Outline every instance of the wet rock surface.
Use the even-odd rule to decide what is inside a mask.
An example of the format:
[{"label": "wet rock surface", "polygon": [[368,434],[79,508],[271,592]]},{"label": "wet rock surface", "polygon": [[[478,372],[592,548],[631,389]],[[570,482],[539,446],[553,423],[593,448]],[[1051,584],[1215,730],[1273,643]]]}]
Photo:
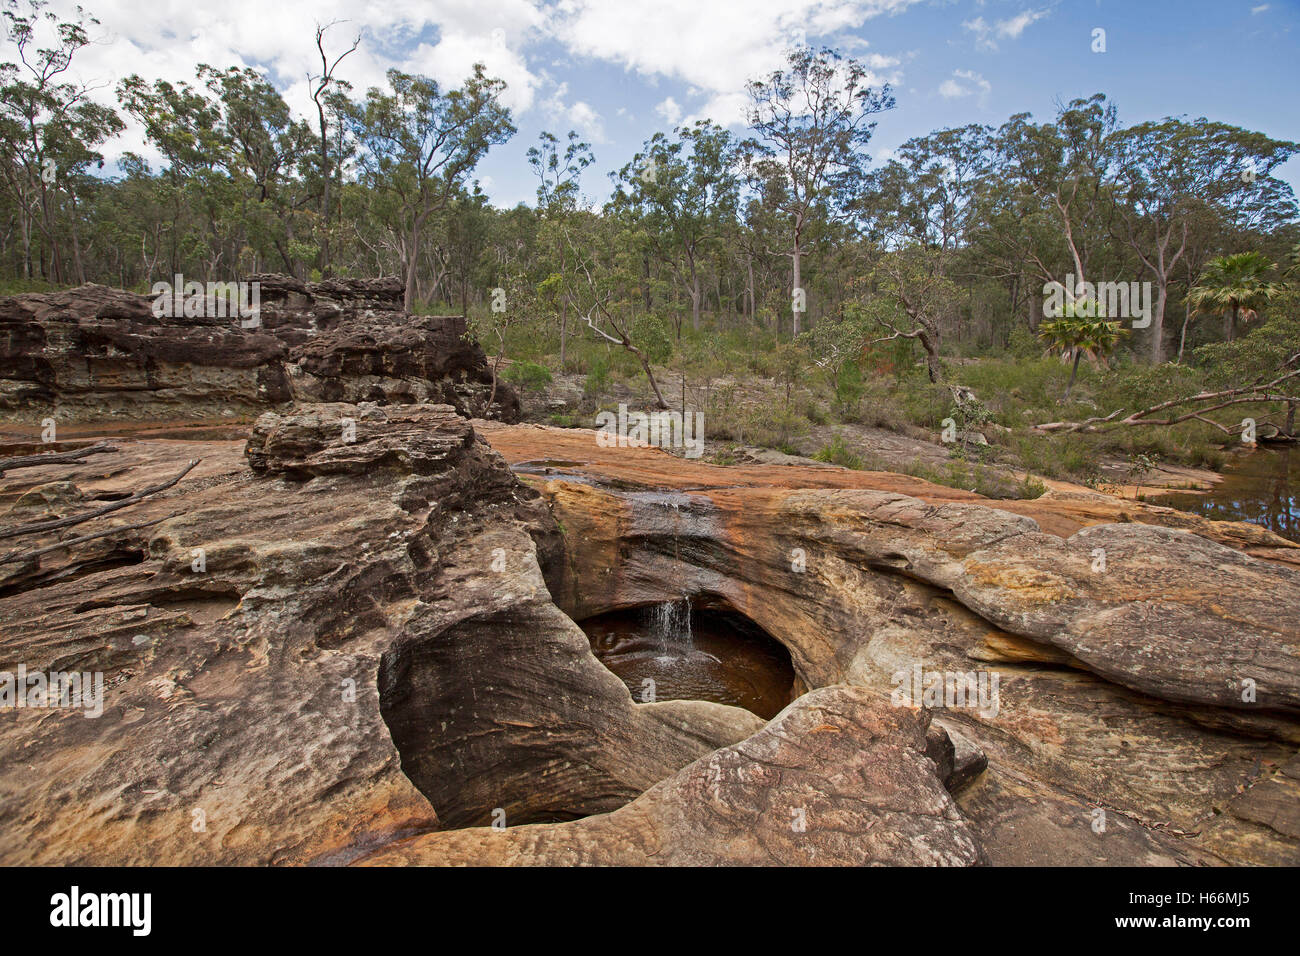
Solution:
[{"label": "wet rock surface", "polygon": [[[483,425],[483,432],[547,498],[574,556],[550,585],[561,607],[580,617],[681,594],[684,581],[695,599],[741,612],[785,644],[805,687],[852,683],[890,699],[914,674],[998,676],[996,707],[937,705],[943,724],[963,737],[968,773],[947,776],[992,862],[1115,863],[1300,861],[1300,843],[1286,832],[1300,811],[1294,802],[1278,817],[1252,813],[1241,800],[1249,793],[1284,793],[1300,735],[1295,680],[1300,668],[1300,582],[1288,543],[1252,526],[1219,523],[1196,526],[1218,540],[1159,525],[1169,510],[1050,494],[1033,501],[995,502],[902,476],[791,466],[716,467],[674,459],[655,449],[601,449],[582,432]],[[544,447],[553,465],[535,468]]]},{"label": "wet rock surface", "polygon": [[[648,449],[599,449],[592,433],[467,421],[451,404],[318,402],[262,413],[243,442],[115,438],[113,450],[0,475],[0,535],[110,504],[199,462],[174,485],[86,523],[0,538],[0,669],[102,671],[103,716],[66,709],[17,709],[0,722],[0,860],[6,863],[979,864],[1210,865],[1299,862],[1300,578],[1289,548],[1258,528],[1162,525],[1170,510],[1049,495],[1031,502],[995,502],[902,476],[796,465],[707,466]],[[795,673],[794,701],[769,723],[741,708],[691,699],[641,704],[597,658],[576,620],[680,598],[750,620],[785,646]]]}]

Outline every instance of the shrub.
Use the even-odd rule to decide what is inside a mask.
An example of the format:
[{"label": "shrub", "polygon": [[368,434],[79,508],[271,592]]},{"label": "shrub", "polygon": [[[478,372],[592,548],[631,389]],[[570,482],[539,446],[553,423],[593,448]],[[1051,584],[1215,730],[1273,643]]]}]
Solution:
[{"label": "shrub", "polygon": [[553,381],[552,375],[549,369],[542,365],[530,362],[517,362],[508,367],[504,375],[505,380],[524,390],[540,390]]},{"label": "shrub", "polygon": [[863,469],[863,462],[860,456],[856,454],[847,447],[841,437],[836,435],[830,443],[824,446],[812,456],[814,460],[833,464],[852,469],[859,470]]}]

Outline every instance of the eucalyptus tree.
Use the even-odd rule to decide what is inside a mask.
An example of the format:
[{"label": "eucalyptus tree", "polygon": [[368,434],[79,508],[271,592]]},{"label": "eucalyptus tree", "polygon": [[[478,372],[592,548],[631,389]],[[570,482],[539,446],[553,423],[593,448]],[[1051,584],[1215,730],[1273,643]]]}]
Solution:
[{"label": "eucalyptus tree", "polygon": [[[1094,265],[1111,251],[1110,222],[1114,209],[1111,184],[1115,159],[1113,137],[1118,127],[1117,111],[1100,92],[1086,99],[1075,99],[1060,109],[1054,123],[1034,124],[1028,114],[1014,114],[997,133],[998,158],[992,182],[1001,186],[1003,204],[1018,206],[1023,217],[1018,230],[1014,223],[998,237],[1034,268],[1043,283],[1058,282],[1061,274],[1068,271],[1074,280],[1063,284],[1068,302],[1074,300],[1078,286],[1087,281]],[[1052,242],[1045,248],[1032,240],[1046,233]]]},{"label": "eucalyptus tree", "polygon": [[[1133,249],[1154,282],[1156,291],[1151,328],[1151,362],[1158,365],[1163,359],[1163,330],[1170,283],[1178,262],[1191,245],[1204,248],[1205,226],[1217,233],[1215,220],[1221,218],[1244,228],[1273,229],[1296,216],[1295,199],[1288,184],[1272,178],[1271,172],[1300,148],[1300,144],[1284,142],[1204,118],[1189,122],[1173,119],[1138,124],[1115,134],[1117,216],[1111,229]],[[1208,203],[1219,215],[1208,217],[1203,214]]]},{"label": "eucalyptus tree", "polygon": [[728,131],[704,119],[689,127],[674,129],[673,138],[657,132],[615,177],[616,190],[610,206],[627,211],[640,226],[655,257],[667,265],[691,301],[693,328],[699,330],[702,303],[701,266],[736,216],[740,190],[735,144]]},{"label": "eucalyptus tree", "polygon": [[953,259],[966,240],[972,214],[976,211],[975,189],[990,172],[992,151],[991,130],[978,124],[955,129],[947,129],[906,141],[888,163],[870,176],[871,187],[856,207],[865,234],[877,251],[871,273],[876,296],[883,296],[887,304],[867,310],[890,334],[877,341],[911,338],[919,342],[925,351],[928,377],[935,383],[942,377],[939,355],[945,328],[956,317],[958,290],[951,277]]},{"label": "eucalyptus tree", "polygon": [[633,231],[622,217],[602,217],[586,211],[580,211],[562,224],[562,234],[574,267],[574,279],[559,290],[594,336],[627,352],[634,357],[646,375],[659,409],[668,409],[652,367],[653,363],[668,358],[672,349],[662,317],[650,312],[636,317],[634,308],[640,279],[637,268],[638,252]]},{"label": "eucalyptus tree", "polygon": [[[527,159],[539,182],[537,189],[538,211],[542,220],[543,244],[554,252],[556,266],[552,287],[562,286],[568,277],[568,259],[564,237],[565,224],[574,214],[578,204],[581,174],[596,160],[589,144],[580,138],[576,131],[570,130],[562,151],[558,138],[547,130],[540,133],[538,144],[528,148]],[[547,299],[559,304],[560,348],[560,367],[565,368],[567,353],[569,297],[558,294]]]},{"label": "eucalyptus tree", "polygon": [[[314,246],[298,247],[294,217],[311,200],[302,183],[303,165],[311,155],[311,133],[305,122],[294,118],[279,92],[262,74],[250,68],[230,67],[222,71],[202,63],[195,70],[204,87],[158,80],[150,85],[135,74],[119,83],[119,95],[126,110],[140,121],[148,138],[165,157],[173,211],[173,269],[179,271],[182,259],[194,257],[201,246],[207,247],[198,257],[206,274],[245,267],[239,258],[247,246],[255,251],[254,261],[245,266],[254,272],[273,252],[286,272],[295,273],[300,251],[314,257]],[[181,223],[197,212],[201,218],[197,232]]]},{"label": "eucalyptus tree", "polygon": [[[47,9],[44,0],[30,0],[24,9],[17,0],[6,0],[1,11],[13,60],[0,63],[0,184],[15,206],[22,232],[24,277],[32,277],[32,226],[39,230],[51,260],[51,276],[56,283],[72,278],[85,282],[84,266],[79,252],[75,214],[69,222],[76,251],[70,272],[65,262],[56,220],[61,191],[79,182],[91,165],[103,165],[96,147],[125,127],[114,110],[90,100],[91,88],[66,78],[74,58],[91,40],[87,29],[100,23],[78,7],[73,19],[63,19]],[[67,193],[75,213],[76,193]]]},{"label": "eucalyptus tree", "polygon": [[317,111],[319,138],[319,211],[321,223],[320,258],[322,273],[328,276],[331,272],[330,229],[333,216],[331,194],[336,170],[341,170],[344,157],[341,148],[332,168],[330,160],[331,128],[335,129],[335,140],[343,129],[351,84],[337,77],[336,72],[344,59],[357,50],[362,34],[357,33],[350,46],[332,58],[325,50],[325,34],[337,21],[325,25],[317,24],[315,32],[315,42],[321,61],[321,73],[308,75],[312,99]]},{"label": "eucalyptus tree", "polygon": [[444,209],[491,147],[506,142],[515,131],[508,108],[499,101],[506,83],[486,75],[483,64],[475,64],[471,75],[459,89],[444,92],[433,79],[392,69],[387,72],[388,91],[372,87],[349,121],[362,148],[359,165],[366,187],[389,195],[405,275],[404,308],[414,308],[418,266],[429,218]]},{"label": "eucalyptus tree", "polygon": [[804,304],[802,265],[808,231],[817,221],[847,215],[863,177],[867,158],[864,152],[876,127],[875,117],[896,104],[887,84],[879,90],[870,85],[871,75],[865,64],[832,50],[801,47],[787,52],[787,67],[747,83],[749,125],[754,134],[755,166],[763,177],[776,186],[775,205],[787,222],[787,253],[791,261],[792,288],[791,307],[793,333],[797,335]]}]

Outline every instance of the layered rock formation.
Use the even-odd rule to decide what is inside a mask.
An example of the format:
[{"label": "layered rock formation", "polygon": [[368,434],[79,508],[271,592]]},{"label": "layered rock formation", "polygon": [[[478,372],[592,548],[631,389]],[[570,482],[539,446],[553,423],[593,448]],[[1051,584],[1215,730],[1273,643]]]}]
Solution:
[{"label": "layered rock formation", "polygon": [[389,404],[432,402],[449,404],[464,414],[485,414],[511,422],[519,417],[519,398],[506,384],[499,385],[492,410],[484,409],[492,381],[481,349],[467,338],[464,317],[413,316],[402,311],[400,280],[332,280],[311,285],[280,275],[250,276],[260,286],[258,324],[248,328],[240,317],[154,316],[154,298],[93,285],[62,292],[21,295],[0,299],[0,411],[15,421],[34,422],[53,417],[60,424],[115,421],[170,421],[250,418],[269,408],[286,407],[294,401],[365,401]]},{"label": "layered rock formation", "polygon": [[[9,863],[344,862],[407,831],[488,821],[499,808],[511,822],[572,817],[615,808],[699,756],[750,735],[762,722],[745,711],[699,701],[634,705],[623,684],[595,660],[581,631],[551,603],[535,556],[558,542],[544,506],[449,406],[324,406],[259,419],[245,455],[241,443],[133,442],[59,470],[67,501],[110,498],[202,457],[184,482],[135,506],[130,520],[165,519],[148,527],[0,566],[1,671],[100,671],[107,689],[103,716],[91,719],[74,710],[17,709],[0,727],[0,858]],[[23,501],[50,495],[40,467],[6,479],[0,534],[32,523]],[[345,417],[356,423],[356,441],[343,441]],[[29,550],[55,534],[22,538]]]},{"label": "layered rock formation", "polygon": [[827,468],[756,466],[734,469],[676,460],[655,449],[600,448],[589,433],[480,423],[482,432],[546,498],[566,535],[568,559],[548,579],[558,604],[576,618],[687,595],[698,604],[740,611],[786,645],[805,687],[851,683],[888,700],[914,673],[999,675],[997,707],[942,707],[937,721],[987,757],[988,767],[958,798],[993,863],[1297,862],[1300,858],[1300,802],[1295,780],[1300,632],[1300,573],[1291,565],[1300,549],[1266,531],[1232,523],[1202,522],[1197,529],[1240,548],[1158,524],[1200,522],[1168,509],[1073,494],[997,503],[912,478]]},{"label": "layered rock formation", "polygon": [[[1287,561],[1298,549],[1257,529],[1202,523],[1203,536],[1160,524],[1191,520],[1164,509],[1052,494],[1031,502],[994,502],[906,477],[797,466],[726,468],[682,461],[653,449],[600,449],[592,432],[468,422],[447,404],[308,403],[259,416],[246,442],[124,440],[75,460],[7,471],[0,480],[0,671],[98,670],[105,677],[102,717],[67,709],[21,708],[0,721],[0,861],[7,863],[976,864],[980,863],[1227,864],[1300,862],[1300,572]],[[772,721],[705,700],[640,703],[598,661],[575,619],[679,598],[748,616],[790,651],[800,696]],[[173,477],[193,459],[199,462],[174,485],[86,524],[13,535],[59,516],[76,516]],[[942,675],[938,697],[920,690]],[[969,699],[951,694],[969,676]]]},{"label": "layered rock formation", "polygon": [[561,825],[471,829],[425,835],[397,843],[366,858],[367,865],[661,865],[665,866],[772,865],[973,865],[984,861],[971,829],[940,782],[926,748],[927,712],[883,705],[860,687],[836,686],[809,693],[748,739],[699,759],[615,812]]}]

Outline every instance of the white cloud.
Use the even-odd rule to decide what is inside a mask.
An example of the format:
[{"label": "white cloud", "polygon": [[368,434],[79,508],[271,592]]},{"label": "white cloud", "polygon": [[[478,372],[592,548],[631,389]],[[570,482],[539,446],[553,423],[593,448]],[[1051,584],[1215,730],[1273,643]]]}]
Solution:
[{"label": "white cloud", "polygon": [[662,117],[668,126],[673,127],[677,126],[681,119],[683,114],[683,110],[673,97],[670,96],[654,107],[655,113]]},{"label": "white cloud", "polygon": [[981,16],[961,23],[964,29],[974,34],[977,49],[993,51],[998,49],[997,39],[1017,39],[1029,25],[1048,16],[1051,9],[1045,9],[1036,11],[1027,9],[1015,16],[990,24]]},{"label": "white cloud", "polygon": [[[709,98],[702,110],[717,122],[730,122],[744,115],[735,111],[736,98],[749,78],[764,75],[784,65],[783,53],[792,43],[826,41],[839,32],[857,28],[873,17],[900,12],[921,0],[667,0],[637,5],[621,0],[562,0],[549,29],[574,54],[617,64],[646,78],[679,79]],[[866,60],[869,69],[884,69]],[[721,107],[729,115],[713,112]]]},{"label": "white cloud", "polygon": [[997,29],[999,35],[1006,38],[1018,38],[1029,25],[1047,16],[1049,11],[1045,9],[1040,11],[1033,11],[1027,10],[1010,19],[999,21]]},{"label": "white cloud", "polygon": [[584,101],[577,101],[568,110],[567,117],[576,129],[587,136],[594,143],[604,143],[608,141],[604,133],[603,124],[599,113],[592,107]]},{"label": "white cloud", "polygon": [[1263,13],[1270,9],[1270,4],[1265,3],[1251,8],[1251,15],[1257,15]]},{"label": "white cloud", "polygon": [[568,83],[561,82],[557,84],[552,94],[541,103],[542,109],[550,119],[560,121],[581,134],[592,143],[597,144],[608,142],[600,114],[589,103],[580,100],[567,105],[565,101],[568,95]]},{"label": "white cloud", "polygon": [[982,106],[991,90],[991,83],[980,74],[969,70],[954,70],[953,77],[944,81],[938,89],[939,95],[949,99],[959,98],[971,95],[978,91],[978,98]]}]

